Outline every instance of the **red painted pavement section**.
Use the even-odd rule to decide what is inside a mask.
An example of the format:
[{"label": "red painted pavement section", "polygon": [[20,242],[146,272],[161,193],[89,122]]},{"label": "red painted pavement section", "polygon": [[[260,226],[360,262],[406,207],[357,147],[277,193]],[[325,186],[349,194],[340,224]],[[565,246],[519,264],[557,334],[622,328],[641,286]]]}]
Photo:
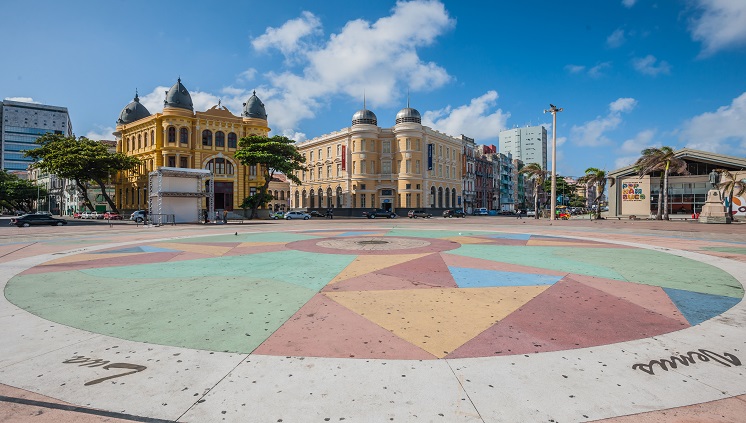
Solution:
[{"label": "red painted pavement section", "polygon": [[468,268],[489,270],[513,272],[559,276],[566,276],[567,272],[553,270],[507,263],[463,256],[446,253],[442,255],[445,263],[449,266]]},{"label": "red painted pavement section", "polygon": [[53,272],[82,270],[86,269],[111,267],[127,265],[132,265],[158,263],[169,261],[183,252],[148,252],[150,253],[135,254],[77,262],[72,262],[46,265],[36,266],[26,270],[21,275]]},{"label": "red painted pavement section", "polygon": [[169,262],[184,261],[191,260],[204,259],[215,258],[215,255],[201,253],[191,252],[184,252],[169,260]]},{"label": "red painted pavement section", "polygon": [[615,280],[583,275],[571,274],[570,278],[584,284],[631,302],[637,305],[660,314],[664,316],[672,318],[684,324],[689,325],[688,321],[679,310],[662,288],[638,283]]},{"label": "red painted pavement section", "polygon": [[256,354],[377,359],[387,358],[398,359],[428,360],[436,358],[422,349],[398,337],[385,329],[344,307],[322,294],[317,294],[252,353]]},{"label": "red painted pavement section", "polygon": [[430,289],[433,286],[415,283],[408,280],[393,276],[373,274],[369,273],[341,281],[337,283],[326,285],[321,292],[363,291],[388,290]]},{"label": "red painted pavement section", "polygon": [[689,325],[646,309],[632,303],[568,278],[564,278],[504,319],[449,354],[446,358],[460,358],[481,356],[521,354],[571,349],[602,345],[649,337],[690,327]]},{"label": "red painted pavement section", "polygon": [[432,254],[424,257],[403,263],[374,272],[375,275],[383,275],[397,277],[408,281],[416,285],[422,285],[426,287],[445,288],[458,288],[458,287],[447,266],[440,254]]},{"label": "red painted pavement section", "polygon": [[490,239],[490,242],[480,243],[477,245],[485,245],[516,246],[526,246],[527,240],[513,239],[502,238],[482,237],[478,237],[484,239]]}]

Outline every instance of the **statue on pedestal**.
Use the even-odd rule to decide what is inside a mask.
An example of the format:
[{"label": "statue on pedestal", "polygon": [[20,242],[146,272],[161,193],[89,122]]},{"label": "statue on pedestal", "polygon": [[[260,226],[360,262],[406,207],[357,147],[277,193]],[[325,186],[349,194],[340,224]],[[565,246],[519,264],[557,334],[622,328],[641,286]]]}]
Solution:
[{"label": "statue on pedestal", "polygon": [[716,170],[712,170],[709,174],[709,180],[710,188],[713,189],[717,189],[717,186],[720,181],[720,175]]}]

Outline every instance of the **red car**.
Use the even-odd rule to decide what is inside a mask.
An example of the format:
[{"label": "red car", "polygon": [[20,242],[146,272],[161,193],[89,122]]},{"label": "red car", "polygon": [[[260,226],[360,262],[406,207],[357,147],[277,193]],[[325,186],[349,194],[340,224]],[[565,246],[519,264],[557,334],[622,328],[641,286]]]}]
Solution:
[{"label": "red car", "polygon": [[111,212],[106,212],[105,214],[104,212],[103,218],[107,220],[121,220],[123,219],[122,216],[117,213]]}]

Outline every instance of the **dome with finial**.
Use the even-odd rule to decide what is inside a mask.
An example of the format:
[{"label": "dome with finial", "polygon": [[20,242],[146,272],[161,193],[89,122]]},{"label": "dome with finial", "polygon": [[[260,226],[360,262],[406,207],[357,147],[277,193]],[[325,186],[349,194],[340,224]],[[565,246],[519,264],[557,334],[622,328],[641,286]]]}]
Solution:
[{"label": "dome with finial", "polygon": [[147,108],[140,103],[138,94],[136,89],[136,94],[133,101],[126,106],[121,112],[119,117],[117,121],[117,125],[128,124],[149,116],[151,115]]},{"label": "dome with finial", "polygon": [[410,107],[409,92],[407,94],[407,106],[403,109],[398,112],[396,116],[396,124],[405,123],[409,122],[421,124],[421,116],[419,112],[415,109]]},{"label": "dome with finial", "polygon": [[355,113],[352,118],[352,125],[362,124],[366,124],[377,125],[377,118],[375,114],[371,111],[366,108],[365,101],[365,95],[364,100],[363,108]]},{"label": "dome with finial", "polygon": [[185,109],[193,111],[193,105],[191,97],[187,89],[181,83],[180,77],[176,84],[169,89],[166,93],[166,98],[164,101],[164,107],[179,108]]},{"label": "dome with finial", "polygon": [[267,120],[267,115],[264,104],[262,102],[256,95],[256,91],[253,91],[252,95],[247,102],[243,104],[244,108],[242,114],[243,117],[250,118],[255,118],[260,119]]}]

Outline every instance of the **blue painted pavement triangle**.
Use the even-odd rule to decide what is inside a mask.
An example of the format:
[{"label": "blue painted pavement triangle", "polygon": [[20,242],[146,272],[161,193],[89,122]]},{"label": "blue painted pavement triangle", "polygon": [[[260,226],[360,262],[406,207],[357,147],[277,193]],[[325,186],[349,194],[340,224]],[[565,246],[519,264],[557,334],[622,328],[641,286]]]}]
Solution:
[{"label": "blue painted pavement triangle", "polygon": [[671,288],[662,288],[692,326],[696,325],[712,318],[726,311],[742,300],[738,298],[701,293]]},{"label": "blue painted pavement triangle", "polygon": [[531,235],[529,234],[518,234],[503,233],[499,234],[480,235],[481,237],[507,239],[524,240],[529,240]]},{"label": "blue painted pavement triangle", "polygon": [[132,253],[155,252],[181,252],[181,250],[177,250],[150,246],[139,246],[135,247],[132,247],[114,250],[100,251],[94,254],[102,254],[125,253]]},{"label": "blue painted pavement triangle", "polygon": [[479,269],[457,267],[449,266],[449,270],[458,286],[462,288],[491,287],[518,286],[552,285],[562,279],[562,276],[537,274]]}]

